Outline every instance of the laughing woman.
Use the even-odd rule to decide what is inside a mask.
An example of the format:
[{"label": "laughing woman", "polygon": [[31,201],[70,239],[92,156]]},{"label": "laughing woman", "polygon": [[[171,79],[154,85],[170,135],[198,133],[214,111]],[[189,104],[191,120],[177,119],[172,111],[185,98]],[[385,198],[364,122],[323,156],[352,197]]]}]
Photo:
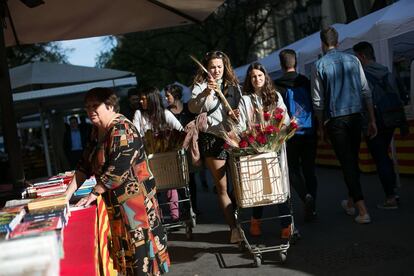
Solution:
[{"label": "laughing woman", "polygon": [[94,88],[87,92],[85,99],[85,108],[93,126],[89,142],[78,165],[75,175],[66,192],[68,200],[87,177],[94,175],[97,183],[92,192],[86,197],[81,199],[77,204],[87,206],[94,201],[100,194],[106,203],[111,231],[111,240],[109,250],[114,262],[114,268],[122,275],[155,275],[167,272],[170,263],[166,245],[167,241],[166,236],[160,221],[158,203],[155,194],[155,181],[148,169],[146,156],[140,135],[134,125],[119,112],[118,100],[113,90],[106,88]]}]

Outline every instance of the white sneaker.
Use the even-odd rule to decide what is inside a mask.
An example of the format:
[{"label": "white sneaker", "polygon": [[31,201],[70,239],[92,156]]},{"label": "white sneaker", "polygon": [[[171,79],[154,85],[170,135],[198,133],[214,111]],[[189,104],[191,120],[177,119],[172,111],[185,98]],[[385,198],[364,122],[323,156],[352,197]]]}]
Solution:
[{"label": "white sneaker", "polygon": [[341,203],[342,208],[344,209],[347,215],[354,216],[355,214],[355,208],[353,207],[348,207],[348,200],[342,200]]},{"label": "white sneaker", "polygon": [[371,222],[371,220],[369,214],[366,214],[362,216],[360,215],[359,215],[355,217],[355,222],[359,223],[360,224],[366,224]]},{"label": "white sneaker", "polygon": [[238,243],[242,241],[243,240],[241,236],[240,232],[238,228],[232,228],[231,231],[230,243]]}]

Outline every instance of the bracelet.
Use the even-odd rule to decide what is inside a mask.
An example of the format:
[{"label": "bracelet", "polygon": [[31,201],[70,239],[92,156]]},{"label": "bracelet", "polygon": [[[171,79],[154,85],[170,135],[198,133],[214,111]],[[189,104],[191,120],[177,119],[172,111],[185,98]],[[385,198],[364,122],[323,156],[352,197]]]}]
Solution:
[{"label": "bracelet", "polygon": [[100,197],[100,193],[99,193],[94,190],[92,190],[91,193],[92,194],[98,197],[99,195]]}]

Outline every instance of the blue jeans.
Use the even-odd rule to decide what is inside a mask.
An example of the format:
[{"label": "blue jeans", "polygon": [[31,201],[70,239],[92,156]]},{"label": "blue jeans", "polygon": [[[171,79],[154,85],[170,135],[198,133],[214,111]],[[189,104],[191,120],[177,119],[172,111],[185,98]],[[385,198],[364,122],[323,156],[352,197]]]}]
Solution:
[{"label": "blue jeans", "polygon": [[390,146],[391,140],[393,136],[395,128],[384,128],[378,130],[377,136],[372,139],[366,138],[366,143],[376,165],[378,174],[385,194],[387,198],[395,197],[396,177],[393,162],[388,154],[388,150]]},{"label": "blue jeans", "polygon": [[341,166],[345,182],[347,186],[349,196],[353,199],[354,203],[364,199],[360,183],[359,158],[359,153],[361,138],[361,133],[362,129],[361,124],[361,116],[358,112],[350,115],[332,118],[328,122],[326,125],[328,135],[337,158]]}]

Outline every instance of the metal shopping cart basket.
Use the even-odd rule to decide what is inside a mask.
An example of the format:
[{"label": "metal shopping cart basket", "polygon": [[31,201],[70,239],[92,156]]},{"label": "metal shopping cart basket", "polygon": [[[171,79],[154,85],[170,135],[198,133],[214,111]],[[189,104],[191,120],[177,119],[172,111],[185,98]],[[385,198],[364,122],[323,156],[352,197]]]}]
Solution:
[{"label": "metal shopping cart basket", "polygon": [[[157,192],[166,192],[169,190],[177,190],[179,195],[178,206],[180,217],[179,221],[173,221],[166,216],[162,216],[163,227],[168,231],[179,228],[185,227],[187,239],[192,239],[192,229],[196,224],[196,216],[192,209],[190,197],[189,185],[189,169],[185,150],[181,149],[182,150],[152,154],[148,156],[149,164],[150,168],[155,180]],[[163,214],[168,213],[167,209],[170,203],[166,202],[167,203],[160,203],[161,210]]]},{"label": "metal shopping cart basket", "polygon": [[290,209],[290,214],[274,217],[264,218],[260,220],[270,220],[290,216],[292,221],[291,226],[291,233],[294,233],[294,223],[292,213],[292,207],[290,203],[290,190],[286,152],[286,147],[284,143],[279,152],[274,152],[243,156],[237,156],[230,154],[230,158],[229,163],[231,176],[233,180],[234,189],[237,208],[235,212],[236,222],[243,239],[241,246],[246,247],[253,256],[255,265],[260,266],[263,258],[262,254],[268,252],[278,252],[281,261],[284,262],[287,257],[287,251],[290,245],[290,239],[279,245],[258,247],[251,244],[243,230],[241,225],[250,223],[250,220],[241,221],[241,210],[248,208],[278,204],[288,202]]}]

